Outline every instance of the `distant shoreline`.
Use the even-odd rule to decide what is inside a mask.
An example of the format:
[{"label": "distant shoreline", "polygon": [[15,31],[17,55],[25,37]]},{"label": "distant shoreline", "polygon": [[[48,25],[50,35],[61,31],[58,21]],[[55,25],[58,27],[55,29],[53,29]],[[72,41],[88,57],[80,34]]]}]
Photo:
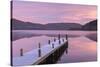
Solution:
[{"label": "distant shoreline", "polygon": [[[30,31],[22,30],[14,30],[13,29],[12,34],[11,40],[12,39],[11,41],[13,41],[24,38],[29,38],[35,36],[40,36],[44,35],[52,37],[56,37],[58,34],[55,33],[49,34],[48,35],[46,31],[46,34],[41,33],[41,34],[32,33],[32,31],[30,34]],[[85,34],[87,33],[77,35],[77,34],[72,35],[74,34],[69,34],[70,33],[66,32],[62,34],[61,35],[63,38],[65,34],[68,34],[69,38],[70,37],[77,37],[82,35],[83,37],[83,35],[88,38],[94,41],[97,41],[97,34],[95,30],[94,32],[96,33],[94,33],[91,31],[90,30],[91,34]],[[72,33],[76,33],[74,32],[76,31],[72,32]],[[58,30],[57,33],[59,33]],[[22,31],[27,31],[25,32]],[[64,31],[59,31],[62,32]],[[72,31],[71,29],[70,31]],[[54,32],[53,30],[52,32]],[[37,33],[39,33],[38,31]],[[68,31],[68,30],[67,29],[67,31]],[[36,32],[36,31],[35,30],[35,32]],[[45,32],[45,31],[44,30],[44,32]],[[81,30],[81,32],[82,32],[82,31]],[[20,33],[19,34],[19,32],[20,32]]]}]

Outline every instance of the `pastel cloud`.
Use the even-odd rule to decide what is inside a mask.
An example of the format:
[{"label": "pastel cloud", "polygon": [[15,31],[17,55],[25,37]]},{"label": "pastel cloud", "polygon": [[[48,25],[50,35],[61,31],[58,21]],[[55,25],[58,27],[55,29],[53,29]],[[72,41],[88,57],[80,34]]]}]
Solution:
[{"label": "pastel cloud", "polygon": [[18,1],[14,1],[13,4],[13,18],[14,18],[28,22],[39,23],[45,24],[48,23],[59,23],[64,22],[68,23],[66,22],[74,23],[72,22],[83,24],[91,20],[93,20],[97,18],[97,13],[96,15],[97,11],[97,7],[94,5],[83,5],[69,4],[65,4],[49,3],[33,2]]}]

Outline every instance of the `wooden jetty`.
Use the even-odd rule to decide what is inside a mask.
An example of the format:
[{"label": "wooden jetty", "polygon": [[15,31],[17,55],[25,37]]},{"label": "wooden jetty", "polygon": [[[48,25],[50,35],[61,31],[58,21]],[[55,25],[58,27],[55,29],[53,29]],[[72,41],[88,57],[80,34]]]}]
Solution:
[{"label": "wooden jetty", "polygon": [[52,64],[57,62],[58,59],[59,61],[59,59],[64,52],[68,47],[68,41],[67,41],[60,46],[56,48],[49,53],[42,57],[40,57],[42,58],[38,60],[34,63],[33,64],[33,65],[42,64]]},{"label": "wooden jetty", "polygon": [[68,49],[68,39],[66,34],[66,38],[61,38],[59,34],[58,40],[57,38],[56,40],[55,37],[53,42],[49,40],[47,45],[43,46],[41,46],[40,42],[38,46],[40,46],[38,48],[24,54],[23,51],[23,50],[21,47],[20,53],[20,57],[13,57],[13,59],[11,63],[13,63],[12,67],[13,66],[17,66],[30,65],[46,64],[52,64],[57,62],[66,49]]}]

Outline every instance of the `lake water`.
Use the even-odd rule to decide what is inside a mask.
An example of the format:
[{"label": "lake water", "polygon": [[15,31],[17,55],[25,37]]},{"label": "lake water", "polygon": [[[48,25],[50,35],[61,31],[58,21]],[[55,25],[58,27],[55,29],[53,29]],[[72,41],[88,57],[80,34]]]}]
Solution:
[{"label": "lake water", "polygon": [[[42,46],[46,45],[48,42],[48,40],[54,41],[52,40],[55,38],[57,39],[58,34],[61,34],[61,37],[64,37],[67,33],[68,35],[68,41],[69,45],[68,49],[68,53],[66,55],[66,50],[64,53],[61,57],[59,61],[56,63],[62,63],[77,62],[92,61],[96,61],[97,59],[97,42],[87,37],[88,35],[93,37],[93,33],[95,35],[98,33],[95,31],[63,31],[59,30],[59,31],[52,30],[46,31],[48,30],[13,30],[12,33],[12,37],[13,53],[13,57],[15,57],[19,56],[20,52],[19,54],[21,48],[25,49],[24,50],[24,54],[25,53],[32,50],[36,48],[38,48],[38,43],[41,43]],[[95,39],[95,36],[94,37]]]}]

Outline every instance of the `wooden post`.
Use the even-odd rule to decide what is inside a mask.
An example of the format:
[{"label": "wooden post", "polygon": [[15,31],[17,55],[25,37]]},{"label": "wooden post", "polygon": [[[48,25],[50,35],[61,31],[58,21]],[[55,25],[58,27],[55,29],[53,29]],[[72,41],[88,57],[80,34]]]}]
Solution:
[{"label": "wooden post", "polygon": [[54,43],[52,43],[52,48],[54,48]]},{"label": "wooden post", "polygon": [[40,42],[38,46],[39,48],[38,53],[38,57],[41,57],[41,45]]},{"label": "wooden post", "polygon": [[62,39],[63,41],[64,43],[64,39]]},{"label": "wooden post", "polygon": [[54,43],[56,40],[56,38],[54,38]]},{"label": "wooden post", "polygon": [[66,33],[66,41],[68,39],[68,35]]},{"label": "wooden post", "polygon": [[23,49],[21,47],[20,52],[20,56],[23,56]]},{"label": "wooden post", "polygon": [[41,44],[39,43],[38,47],[39,45],[39,48],[41,48]]},{"label": "wooden post", "polygon": [[48,40],[48,44],[50,44],[50,40]]},{"label": "wooden post", "polygon": [[60,35],[59,33],[58,38],[60,41]]},{"label": "wooden post", "polygon": [[59,39],[59,44],[61,44],[61,41]]},{"label": "wooden post", "polygon": [[59,45],[61,43],[60,38],[60,34],[58,35]]}]

